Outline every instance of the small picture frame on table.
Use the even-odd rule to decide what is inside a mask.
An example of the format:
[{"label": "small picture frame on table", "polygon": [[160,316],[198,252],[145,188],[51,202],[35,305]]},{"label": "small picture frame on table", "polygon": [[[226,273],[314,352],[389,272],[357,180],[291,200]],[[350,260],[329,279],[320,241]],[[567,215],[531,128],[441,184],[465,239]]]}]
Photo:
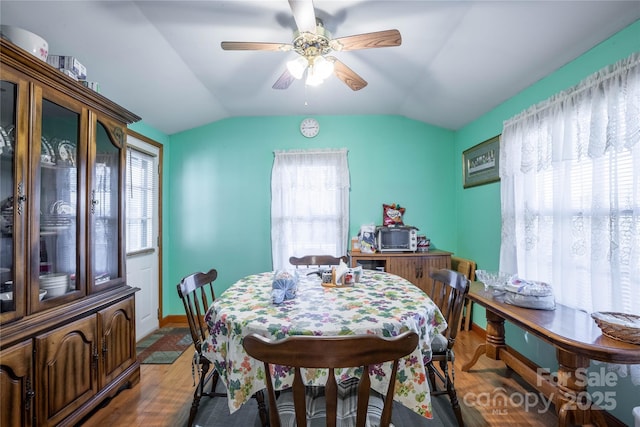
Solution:
[{"label": "small picture frame on table", "polygon": [[463,187],[468,188],[493,182],[499,181],[499,165],[500,143],[500,134],[464,151],[463,154]]}]

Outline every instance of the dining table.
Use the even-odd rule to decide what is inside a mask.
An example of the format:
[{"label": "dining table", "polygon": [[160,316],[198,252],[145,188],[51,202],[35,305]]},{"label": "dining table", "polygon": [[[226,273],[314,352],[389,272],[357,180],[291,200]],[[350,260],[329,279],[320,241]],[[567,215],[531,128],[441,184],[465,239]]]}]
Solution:
[{"label": "dining table", "polygon": [[[358,282],[351,285],[333,287],[323,282],[319,275],[300,270],[291,272],[297,279],[296,297],[274,304],[272,293],[275,272],[263,272],[242,278],[225,290],[211,305],[204,317],[210,333],[203,345],[203,355],[213,363],[226,387],[230,413],[235,412],[257,392],[265,388],[264,364],[248,355],[242,345],[244,336],[253,333],[275,340],[294,335],[339,336],[371,334],[390,338],[411,329],[419,335],[419,344],[413,352],[400,360],[396,379],[394,399],[425,418],[432,418],[432,406],[426,365],[431,358],[431,339],[447,327],[446,320],[436,305],[424,292],[407,280],[397,275],[375,270],[363,270]],[[386,393],[391,367],[391,361],[370,369],[371,388],[381,393]],[[271,367],[275,390],[283,390],[292,386],[293,371],[284,367]],[[309,370],[304,374],[306,385],[325,385],[327,369]],[[336,379],[340,382],[361,375],[354,369],[335,370]]]}]

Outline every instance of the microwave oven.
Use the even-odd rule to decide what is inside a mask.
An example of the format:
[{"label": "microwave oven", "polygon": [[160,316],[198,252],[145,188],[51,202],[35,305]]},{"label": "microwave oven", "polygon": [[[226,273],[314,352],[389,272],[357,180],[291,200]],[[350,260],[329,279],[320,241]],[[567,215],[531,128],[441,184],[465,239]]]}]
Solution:
[{"label": "microwave oven", "polygon": [[379,252],[415,252],[417,249],[417,228],[409,226],[398,226],[390,227],[382,226],[376,228],[376,247]]}]

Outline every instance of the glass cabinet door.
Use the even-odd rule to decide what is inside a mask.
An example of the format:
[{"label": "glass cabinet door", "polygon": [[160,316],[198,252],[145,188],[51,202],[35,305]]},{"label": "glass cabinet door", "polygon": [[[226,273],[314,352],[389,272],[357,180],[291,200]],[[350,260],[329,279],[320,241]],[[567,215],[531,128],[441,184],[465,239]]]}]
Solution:
[{"label": "glass cabinet door", "polygon": [[103,122],[97,120],[95,145],[91,148],[90,163],[90,196],[89,235],[91,260],[89,282],[89,292],[95,292],[108,287],[121,284],[123,279],[122,261],[123,247],[119,239],[121,226],[122,204],[121,182],[122,178],[122,141],[118,141]]},{"label": "glass cabinet door", "polygon": [[24,286],[25,276],[22,269],[17,268],[24,263],[24,239],[22,231],[25,223],[26,211],[25,205],[26,199],[25,195],[26,191],[23,173],[24,168],[18,155],[18,143],[17,132],[18,122],[17,105],[21,96],[21,102],[26,102],[26,82],[9,72],[3,72],[3,76],[0,82],[0,324],[21,317],[25,312],[25,293]]},{"label": "glass cabinet door", "polygon": [[34,153],[38,165],[33,191],[39,194],[36,215],[39,220],[39,234],[36,243],[38,251],[32,253],[32,258],[38,255],[38,259],[32,259],[32,284],[36,282],[33,277],[38,277],[39,288],[32,285],[31,294],[34,301],[36,297],[42,302],[37,305],[32,304],[32,308],[45,307],[72,299],[81,297],[84,290],[79,275],[79,261],[78,234],[81,225],[78,211],[81,188],[81,175],[78,164],[80,143],[81,113],[71,107],[43,98],[41,108],[41,132],[33,132],[35,144],[33,148],[39,148],[39,153]]}]

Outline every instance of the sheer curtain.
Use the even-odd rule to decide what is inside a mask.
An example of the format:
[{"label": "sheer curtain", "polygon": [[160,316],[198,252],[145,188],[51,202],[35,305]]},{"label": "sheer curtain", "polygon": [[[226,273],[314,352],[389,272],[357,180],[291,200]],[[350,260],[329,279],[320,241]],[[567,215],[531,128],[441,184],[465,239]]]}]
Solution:
[{"label": "sheer curtain", "polygon": [[276,151],[272,173],[271,229],[273,266],[274,270],[290,267],[288,260],[290,256],[300,256],[312,254],[322,254],[341,256],[346,254],[347,249],[349,218],[349,196],[350,182],[346,148],[341,150],[289,151]]},{"label": "sheer curtain", "polygon": [[588,311],[613,311],[640,314],[640,142],[640,52],[595,74],[570,90],[560,93],[504,123],[500,157],[502,232],[500,270],[518,273],[523,278],[545,281],[553,285],[556,299],[560,303]]}]

